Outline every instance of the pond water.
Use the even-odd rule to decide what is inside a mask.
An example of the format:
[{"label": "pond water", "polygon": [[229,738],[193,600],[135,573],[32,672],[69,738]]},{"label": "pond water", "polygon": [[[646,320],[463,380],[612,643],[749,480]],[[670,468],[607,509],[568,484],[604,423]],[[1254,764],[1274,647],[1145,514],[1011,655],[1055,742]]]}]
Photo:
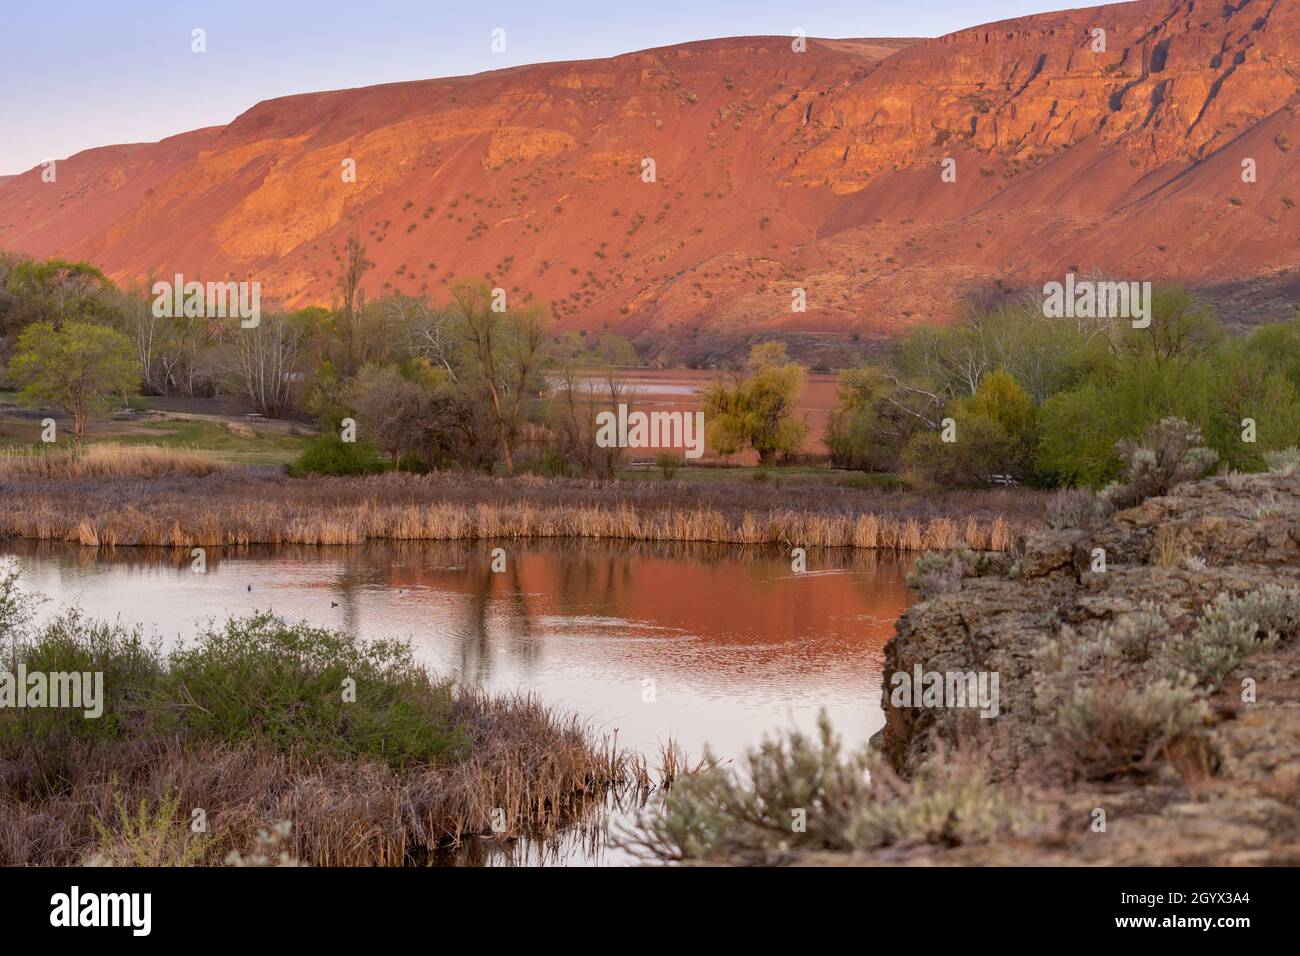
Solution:
[{"label": "pond water", "polygon": [[[871,552],[809,550],[807,571],[793,574],[787,553],[775,548],[566,540],[534,542],[399,542],[341,548],[209,549],[206,574],[193,573],[187,552],[123,548],[109,551],[33,542],[5,542],[0,550],[19,560],[24,587],[48,596],[42,615],[75,604],[94,617],[140,626],[170,643],[209,622],[267,609],[295,621],[348,630],[361,637],[406,637],[430,670],[495,690],[535,691],[547,702],[589,718],[595,728],[653,756],[669,737],[694,757],[707,745],[721,758],[737,758],[766,734],[794,726],[811,731],[824,708],[849,747],[861,744],[884,723],[879,704],[883,644],[912,598],[904,583],[907,561]],[[579,834],[528,862],[621,863],[627,856]],[[492,572],[491,548],[506,548],[506,571]]]},{"label": "pond water", "polygon": [[[718,380],[730,381],[730,375],[716,371],[685,369],[621,369],[617,374],[630,408],[648,411],[678,411],[693,412],[701,408],[700,391]],[[823,441],[830,416],[839,404],[840,375],[831,373],[808,373],[794,412],[796,417],[809,425],[801,450],[805,454],[825,455],[827,451]],[[606,386],[604,377],[594,376],[583,380],[584,385],[599,395]],[[758,457],[751,452],[740,452],[730,458],[734,463],[755,464]],[[647,457],[630,454],[632,458]]]}]

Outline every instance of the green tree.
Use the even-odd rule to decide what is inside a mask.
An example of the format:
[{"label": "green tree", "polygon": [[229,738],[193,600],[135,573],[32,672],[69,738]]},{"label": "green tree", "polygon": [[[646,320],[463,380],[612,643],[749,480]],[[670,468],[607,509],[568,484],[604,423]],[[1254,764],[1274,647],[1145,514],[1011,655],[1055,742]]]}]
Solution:
[{"label": "green tree", "polygon": [[845,373],[839,388],[839,406],[830,416],[824,440],[836,465],[870,471],[891,471],[899,466],[902,452],[910,440],[920,432],[938,429],[946,401],[931,386],[903,380],[886,368],[868,366]]},{"label": "green tree", "polygon": [[983,376],[973,397],[951,401],[948,411],[955,423],[955,441],[945,443],[936,431],[920,432],[909,441],[904,451],[903,465],[913,479],[922,483],[949,486],[975,486],[992,484],[996,476],[1010,476],[1023,481],[1032,475],[1036,427],[1036,410],[1028,395],[1008,372],[999,370]]},{"label": "green tree", "polygon": [[61,329],[48,322],[30,325],[20,336],[10,366],[10,373],[20,386],[20,401],[30,406],[59,408],[73,417],[75,443],[80,448],[90,413],[108,402],[110,396],[123,395],[139,387],[139,371],[133,344],[127,336],[103,326],[82,322],[65,322]]},{"label": "green tree", "polygon": [[527,416],[537,410],[535,400],[541,397],[548,358],[545,351],[545,318],[537,308],[497,311],[492,291],[484,284],[457,283],[453,288],[451,311],[456,338],[463,354],[459,362],[471,372],[460,379],[466,395],[472,396],[487,406],[507,473],[514,472],[514,449]]},{"label": "green tree", "polygon": [[[1266,467],[1265,453],[1300,444],[1300,394],[1284,370],[1285,358],[1275,359],[1251,347],[1251,340],[1232,343],[1215,357],[1212,367],[1211,408],[1200,425],[1207,445],[1214,448],[1228,466],[1241,470],[1258,470]],[[1248,422],[1253,423],[1254,441],[1242,440]]]},{"label": "green tree", "polygon": [[945,487],[976,487],[990,484],[994,475],[1006,473],[1006,464],[1012,453],[1012,444],[1006,433],[991,419],[981,416],[968,416],[956,424],[956,441],[944,442],[939,433],[931,431],[917,433],[904,450],[902,462],[905,472],[911,480],[923,485],[937,485]]},{"label": "green tree", "polygon": [[807,432],[807,424],[793,416],[804,386],[805,370],[789,359],[784,344],[771,342],[753,346],[743,375],[729,384],[719,381],[704,389],[702,397],[706,416],[711,417],[709,432],[711,443],[722,455],[730,455],[748,447],[758,453],[761,464],[768,464],[779,454],[791,454],[799,449]]},{"label": "green tree", "polygon": [[1266,368],[1282,373],[1294,388],[1300,393],[1300,317],[1287,322],[1257,326],[1246,339],[1241,340],[1239,347],[1242,351],[1259,357],[1267,363]]},{"label": "green tree", "polygon": [[25,302],[31,317],[39,321],[50,321],[57,327],[70,318],[100,315],[107,310],[105,298],[113,289],[113,285],[99,269],[87,262],[73,262],[56,258],[42,261],[24,260],[17,264],[9,280],[10,290]]},{"label": "green tree", "polygon": [[954,403],[954,416],[959,423],[980,417],[994,424],[1005,438],[1004,456],[996,473],[1011,475],[1022,481],[1032,473],[1034,451],[1037,441],[1037,411],[1029,396],[1009,372],[1000,369],[984,376],[973,398],[959,400]]},{"label": "green tree", "polygon": [[[1118,440],[1138,438],[1147,427],[1169,416],[1181,417],[1197,425],[1211,425],[1222,418],[1220,409],[1222,378],[1216,369],[1218,357],[1174,357],[1149,353],[1128,355],[1081,387],[1052,396],[1040,411],[1040,436],[1036,459],[1039,470],[1059,483],[1098,486],[1118,476],[1123,466],[1115,447]],[[1220,451],[1229,434],[1221,425],[1213,430]]]},{"label": "green tree", "polygon": [[1153,289],[1150,303],[1150,327],[1141,329],[1133,328],[1129,322],[1120,325],[1115,345],[1116,354],[1121,357],[1148,357],[1158,364],[1173,364],[1184,367],[1194,360],[1211,352],[1222,341],[1222,329],[1209,308],[1198,303],[1193,294],[1178,286],[1159,286]]},{"label": "green tree", "polygon": [[1122,466],[1114,445],[1122,435],[1120,424],[1109,406],[1105,390],[1092,383],[1079,388],[1053,396],[1040,409],[1040,437],[1035,460],[1039,473],[1049,477],[1053,483],[1100,487],[1119,475]]},{"label": "green tree", "polygon": [[334,312],[343,346],[343,352],[338,364],[347,373],[353,373],[360,363],[359,354],[361,349],[360,314],[365,306],[365,294],[362,283],[365,272],[375,264],[365,258],[365,247],[358,234],[354,233],[346,239],[346,258],[342,266],[338,280],[338,290],[341,302]]}]

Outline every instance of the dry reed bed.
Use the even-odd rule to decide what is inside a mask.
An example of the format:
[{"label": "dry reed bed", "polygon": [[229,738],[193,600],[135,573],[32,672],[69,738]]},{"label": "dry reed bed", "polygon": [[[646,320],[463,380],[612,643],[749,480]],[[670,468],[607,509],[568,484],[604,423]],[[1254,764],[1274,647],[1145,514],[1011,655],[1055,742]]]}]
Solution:
[{"label": "dry reed bed", "polygon": [[266,544],[351,545],[373,540],[448,540],[580,538],[862,548],[900,551],[945,550],[960,546],[981,550],[1007,550],[1019,534],[1038,526],[1043,496],[1027,491],[952,494],[927,497],[790,483],[782,488],[759,488],[759,483],[597,482],[449,475],[295,479],[234,469],[204,476],[170,475],[148,479],[0,478],[0,536],[72,542],[88,546],[153,546],[186,548]]},{"label": "dry reed bed", "polygon": [[57,448],[36,452],[12,449],[0,449],[0,479],[139,478],[179,475],[201,476],[225,470],[228,466],[201,450],[111,443],[102,443],[81,449]]},{"label": "dry reed bed", "polygon": [[[422,862],[441,849],[484,834],[506,842],[522,836],[545,842],[582,819],[588,809],[609,796],[642,801],[657,786],[643,758],[593,736],[576,717],[561,716],[530,697],[489,696],[472,688],[458,690],[454,716],[470,734],[469,756],[445,766],[420,768],[401,774],[376,760],[304,759],[265,747],[162,738],[78,748],[68,761],[73,777],[65,791],[40,799],[20,798],[13,783],[31,769],[0,762],[0,865],[79,865],[97,854],[120,864],[132,864],[141,841],[128,837],[119,817],[123,807],[134,817],[143,801],[153,825],[148,830],[149,862],[219,864],[231,850],[249,853],[258,831],[288,820],[293,825],[287,850],[302,863],[320,866],[399,866]],[[198,843],[188,824],[192,807],[206,810],[207,834]],[[505,832],[493,834],[493,810],[505,810]],[[172,802],[173,816],[157,826],[157,815]],[[99,820],[110,830],[107,841],[94,821]],[[669,778],[682,767],[658,770]],[[680,754],[669,754],[670,763],[684,761]]]}]

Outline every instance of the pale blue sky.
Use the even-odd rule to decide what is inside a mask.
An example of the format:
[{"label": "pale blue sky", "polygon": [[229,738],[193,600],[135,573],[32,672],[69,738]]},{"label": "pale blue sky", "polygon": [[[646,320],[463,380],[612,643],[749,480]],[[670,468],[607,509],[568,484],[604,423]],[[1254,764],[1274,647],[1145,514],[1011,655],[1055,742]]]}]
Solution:
[{"label": "pale blue sky", "polygon": [[[49,158],[63,158],[90,146],[153,140],[195,128],[226,123],[258,101],[287,94],[468,73],[539,61],[595,58],[678,42],[734,35],[789,35],[795,27],[820,37],[933,36],[990,21],[1084,4],[1074,0],[821,0],[571,0],[561,3],[527,0],[444,3],[433,0],[257,0],[77,0],[51,5],[5,0],[0,25],[0,175],[26,170]],[[191,31],[197,26],[207,30],[207,53],[191,53]],[[490,51],[491,30],[506,29],[506,53]]]}]

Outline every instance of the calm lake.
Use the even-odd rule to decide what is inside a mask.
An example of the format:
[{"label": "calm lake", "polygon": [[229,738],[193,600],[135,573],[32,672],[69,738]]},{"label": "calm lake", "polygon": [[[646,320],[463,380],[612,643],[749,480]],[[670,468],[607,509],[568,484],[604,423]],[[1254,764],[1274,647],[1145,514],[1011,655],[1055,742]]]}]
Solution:
[{"label": "calm lake", "polygon": [[[585,715],[600,732],[617,733],[619,743],[657,755],[660,742],[672,738],[694,757],[708,744],[719,757],[737,757],[768,733],[793,726],[812,731],[823,707],[849,747],[861,744],[884,723],[879,704],[882,651],[897,617],[913,600],[903,581],[909,561],[865,551],[809,550],[807,571],[795,575],[785,552],[776,548],[566,540],[535,542],[376,543],[347,548],[289,547],[208,552],[207,573],[194,573],[186,552],[120,548],[113,552],[46,543],[4,541],[0,551],[19,560],[24,587],[49,597],[43,617],[75,604],[94,617],[136,625],[168,644],[208,623],[261,609],[368,637],[406,637],[431,670],[492,689],[534,691],[550,704]],[[623,852],[576,838],[523,862],[616,864],[629,861]],[[490,549],[499,544],[508,552],[505,572],[492,573]]]}]

